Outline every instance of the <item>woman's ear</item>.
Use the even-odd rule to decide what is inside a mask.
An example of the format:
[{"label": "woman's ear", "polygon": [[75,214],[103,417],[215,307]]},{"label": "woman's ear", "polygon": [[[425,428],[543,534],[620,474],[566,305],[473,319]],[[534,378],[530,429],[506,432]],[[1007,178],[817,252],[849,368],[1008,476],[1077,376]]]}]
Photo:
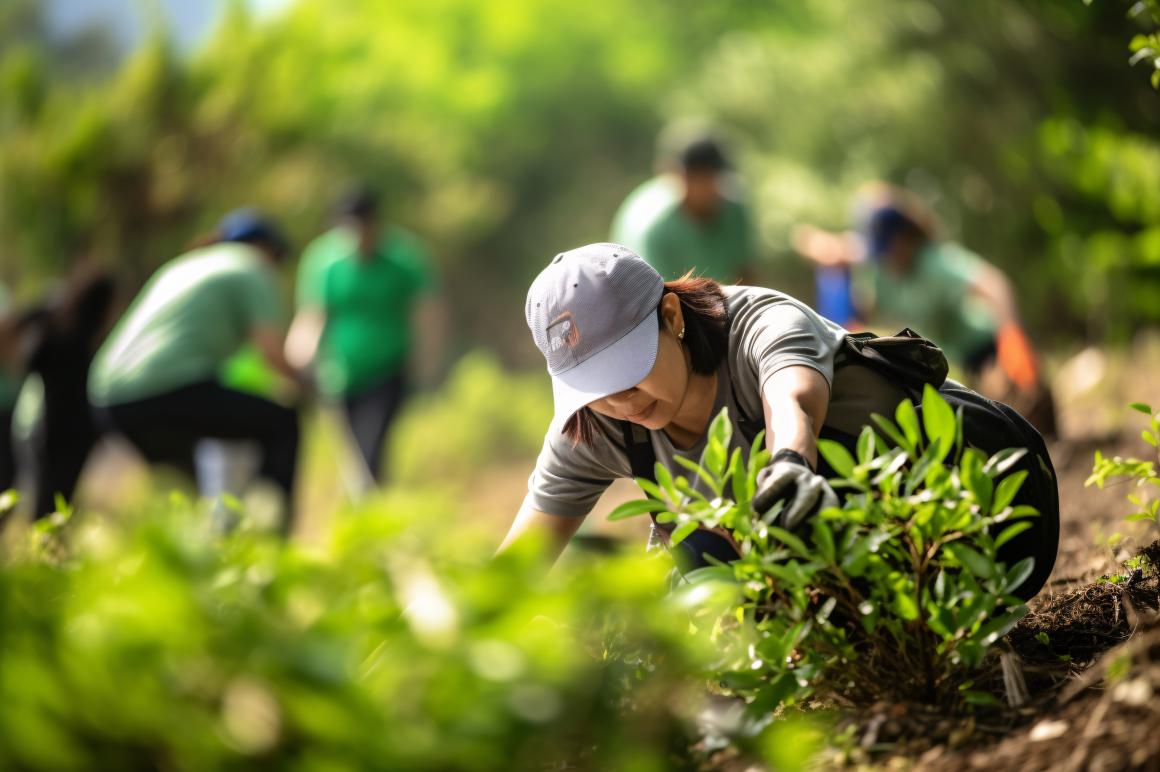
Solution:
[{"label": "woman's ear", "polygon": [[675,336],[679,336],[684,329],[684,323],[682,310],[679,297],[674,293],[669,292],[663,296],[660,305],[662,319],[669,332]]}]

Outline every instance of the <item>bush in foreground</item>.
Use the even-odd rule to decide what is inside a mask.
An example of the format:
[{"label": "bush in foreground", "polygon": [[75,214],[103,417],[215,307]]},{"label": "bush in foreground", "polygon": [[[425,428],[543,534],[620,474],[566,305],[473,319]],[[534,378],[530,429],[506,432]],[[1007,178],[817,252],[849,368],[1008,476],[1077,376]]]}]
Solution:
[{"label": "bush in foreground", "polygon": [[687,464],[716,495],[702,496],[682,477],[674,478],[658,466],[658,485],[643,482],[653,500],[623,505],[613,518],[654,511],[660,521],[674,523],[677,542],[698,526],[728,530],[740,549],[741,558],[731,564],[698,569],[684,576],[686,593],[703,594],[706,584],[732,587],[731,602],[701,612],[700,627],[721,650],[717,667],[724,687],[747,698],[755,717],[815,695],[830,704],[865,704],[883,698],[939,703],[952,713],[965,703],[994,703],[993,694],[972,688],[971,671],[981,666],[989,651],[1029,610],[1014,593],[1033,571],[1032,558],[1007,566],[997,558],[998,548],[1027,528],[1035,509],[1012,504],[1027,472],[1008,472],[1025,451],[1008,449],[989,457],[962,444],[962,418],[929,386],[922,401],[922,419],[909,401],[900,403],[893,422],[875,415],[879,433],[868,427],[860,435],[855,456],[836,443],[821,440],[819,450],[839,476],[832,484],[847,493],[843,507],[825,510],[798,534],[776,527],[778,508],[762,515],[751,510],[757,473],[769,459],[759,434],[745,464],[738,449],[728,456],[731,425],[724,414],[715,419],[701,465]]},{"label": "bush in foreground", "polygon": [[442,524],[455,521],[423,496],[395,497],[346,516],[323,549],[289,546],[248,528],[216,538],[198,507],[175,501],[118,521],[89,517],[72,527],[34,531],[35,545],[0,563],[0,754],[2,769],[465,769],[533,769],[565,763],[578,768],[659,770],[684,765],[692,739],[688,712],[697,704],[704,654],[687,634],[687,615],[661,594],[663,566],[639,556],[580,561],[547,582],[535,557],[515,554],[490,562],[484,541]]}]

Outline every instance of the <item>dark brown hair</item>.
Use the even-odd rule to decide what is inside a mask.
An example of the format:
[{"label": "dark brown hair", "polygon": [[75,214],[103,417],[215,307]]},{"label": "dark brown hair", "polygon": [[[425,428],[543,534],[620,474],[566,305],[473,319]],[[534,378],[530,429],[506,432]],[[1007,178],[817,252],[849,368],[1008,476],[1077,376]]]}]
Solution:
[{"label": "dark brown hair", "polygon": [[[685,334],[682,344],[689,354],[690,365],[693,372],[706,375],[715,372],[726,354],[728,339],[728,315],[725,295],[719,283],[709,278],[695,276],[690,272],[676,280],[665,282],[662,296],[672,293],[678,295],[685,325]],[[567,419],[561,432],[575,444],[592,442],[600,428],[591,408],[583,407]],[[661,310],[658,303],[657,315],[663,325]]]}]

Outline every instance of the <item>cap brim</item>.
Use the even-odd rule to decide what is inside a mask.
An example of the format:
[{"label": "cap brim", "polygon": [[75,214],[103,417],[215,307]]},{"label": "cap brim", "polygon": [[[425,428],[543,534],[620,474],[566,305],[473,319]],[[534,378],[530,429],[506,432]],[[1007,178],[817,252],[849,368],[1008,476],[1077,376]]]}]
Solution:
[{"label": "cap brim", "polygon": [[594,401],[636,386],[648,376],[655,364],[659,333],[657,315],[650,312],[642,322],[616,342],[571,369],[552,378],[556,419],[564,421],[578,410]]}]

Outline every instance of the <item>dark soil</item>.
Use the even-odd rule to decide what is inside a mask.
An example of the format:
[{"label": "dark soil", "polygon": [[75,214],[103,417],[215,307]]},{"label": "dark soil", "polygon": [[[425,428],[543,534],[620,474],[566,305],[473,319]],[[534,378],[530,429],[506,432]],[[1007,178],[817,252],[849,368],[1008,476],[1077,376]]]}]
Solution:
[{"label": "dark soil", "polygon": [[[1060,484],[1062,530],[1059,558],[1050,585],[1030,603],[1032,611],[1009,635],[1006,644],[1019,663],[1029,697],[1023,705],[958,723],[950,733],[928,732],[927,748],[912,740],[898,743],[889,754],[914,769],[935,770],[987,769],[996,770],[1082,770],[1160,769],[1160,546],[1155,526],[1124,524],[1121,518],[1130,510],[1121,487],[1083,488],[1096,447],[1107,453],[1145,457],[1149,449],[1134,436],[1118,440],[1105,438],[1083,443],[1060,444],[1052,449]],[[1135,552],[1148,558],[1142,569],[1128,570],[1121,564]],[[996,694],[1005,695],[1000,675],[992,673],[989,685]],[[1107,539],[1116,532],[1126,536],[1120,541]]]}]

